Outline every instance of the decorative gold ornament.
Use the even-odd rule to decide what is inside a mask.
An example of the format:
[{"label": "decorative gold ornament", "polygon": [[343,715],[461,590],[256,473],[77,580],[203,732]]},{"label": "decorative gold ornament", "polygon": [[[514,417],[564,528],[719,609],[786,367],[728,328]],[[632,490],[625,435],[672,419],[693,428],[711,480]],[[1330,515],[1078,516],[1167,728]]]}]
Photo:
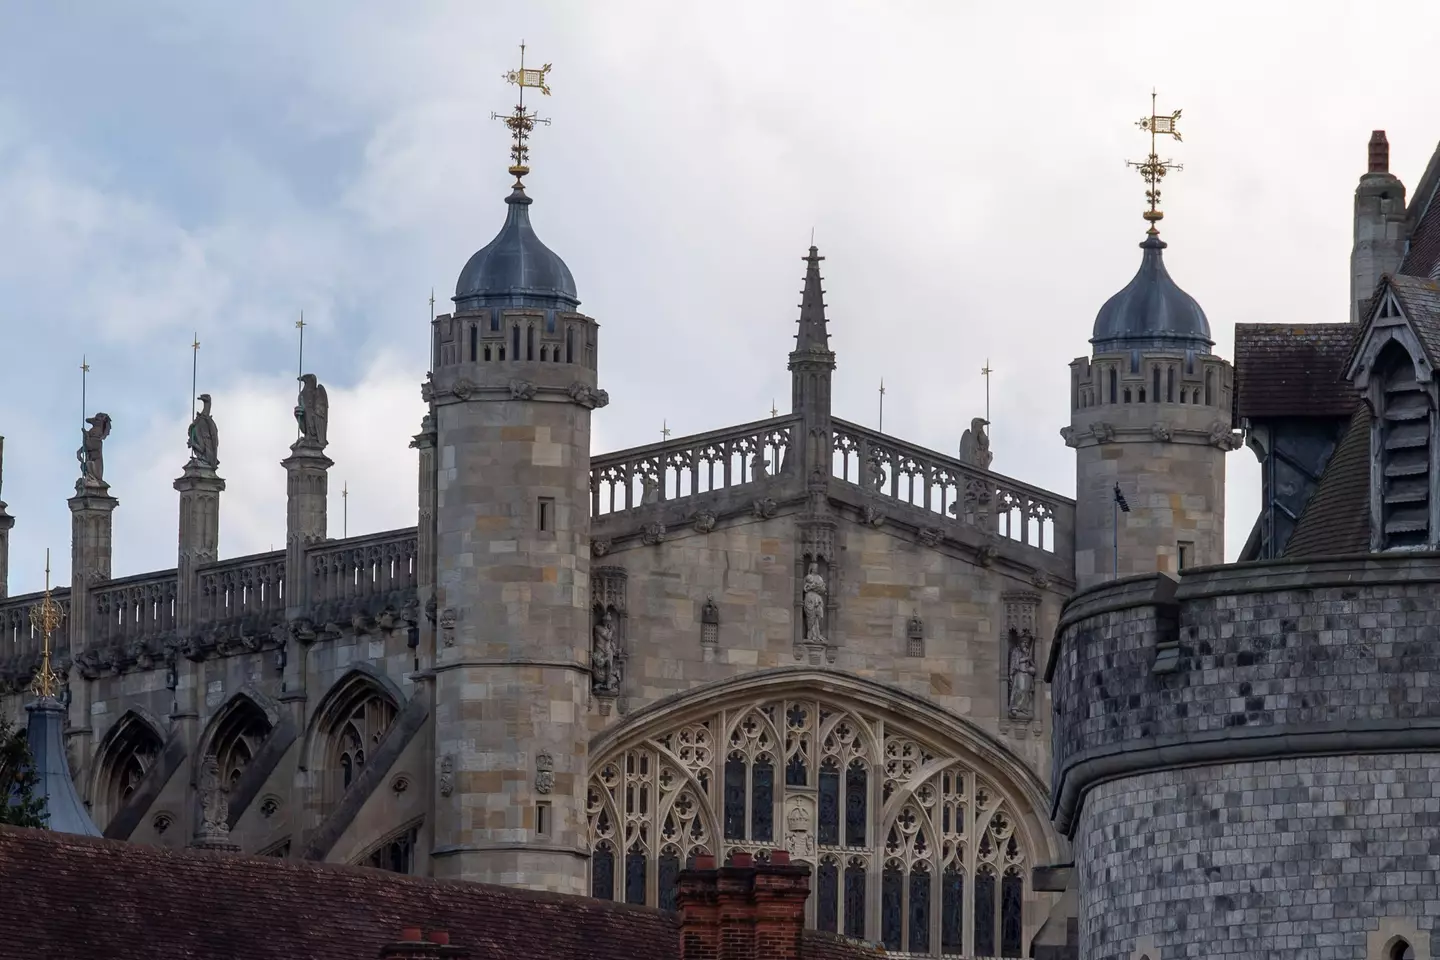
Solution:
[{"label": "decorative gold ornament", "polygon": [[507,171],[516,177],[516,186],[520,187],[522,178],[531,171],[528,165],[528,139],[536,124],[550,125],[550,119],[538,117],[533,110],[527,110],[524,104],[524,89],[529,88],[538,89],[542,95],[549,96],[551,92],[546,79],[553,65],[547,63],[538,69],[524,67],[525,45],[522,40],[519,69],[508,71],[502,77],[519,88],[519,100],[512,113],[504,115],[492,112],[491,119],[501,119],[511,132],[513,140],[510,152],[512,161]]},{"label": "decorative gold ornament", "polygon": [[1126,161],[1127,165],[1135,167],[1140,173],[1147,185],[1146,195],[1150,208],[1142,214],[1144,218],[1150,225],[1148,233],[1159,234],[1155,225],[1163,218],[1163,212],[1159,210],[1161,195],[1159,184],[1169,172],[1184,170],[1182,165],[1168,159],[1160,160],[1156,148],[1156,136],[1161,135],[1170,135],[1178,142],[1183,140],[1176,124],[1183,111],[1177,110],[1167,116],[1159,114],[1156,106],[1157,94],[1152,89],[1152,111],[1150,116],[1141,118],[1136,125],[1150,134],[1151,147],[1149,155],[1143,162]]},{"label": "decorative gold ornament", "polygon": [[49,550],[47,548],[45,591],[41,602],[30,609],[30,620],[33,628],[42,634],[42,660],[32,681],[31,692],[39,698],[52,698],[56,696],[63,680],[51,666],[51,636],[64,619],[60,605],[51,598]]}]

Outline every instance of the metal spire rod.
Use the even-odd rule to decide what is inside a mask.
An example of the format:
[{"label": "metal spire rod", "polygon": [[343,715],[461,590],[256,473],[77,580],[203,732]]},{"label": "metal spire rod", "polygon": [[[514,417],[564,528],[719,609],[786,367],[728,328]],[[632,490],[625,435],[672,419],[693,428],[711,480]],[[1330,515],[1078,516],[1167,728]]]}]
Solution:
[{"label": "metal spire rod", "polygon": [[192,423],[196,416],[196,398],[198,378],[198,351],[200,347],[200,342],[198,339],[198,331],[196,331],[193,337],[192,350]]},{"label": "metal spire rod", "polygon": [[878,430],[883,433],[883,421],[884,399],[886,390],[882,376],[880,383],[879,390],[879,423]]}]

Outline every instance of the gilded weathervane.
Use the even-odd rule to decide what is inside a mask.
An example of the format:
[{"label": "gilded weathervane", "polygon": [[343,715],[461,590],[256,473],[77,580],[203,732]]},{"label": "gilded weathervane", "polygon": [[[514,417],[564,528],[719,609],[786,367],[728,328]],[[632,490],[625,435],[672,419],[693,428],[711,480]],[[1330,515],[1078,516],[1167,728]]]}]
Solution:
[{"label": "gilded weathervane", "polygon": [[30,610],[30,619],[33,627],[42,637],[42,659],[32,681],[31,691],[39,698],[54,698],[58,693],[62,680],[51,665],[51,635],[60,625],[63,618],[62,607],[51,598],[49,552],[47,548],[46,561],[46,584],[43,599]]},{"label": "gilded weathervane", "polygon": [[518,69],[509,71],[503,75],[506,80],[519,88],[519,100],[512,113],[505,115],[492,113],[491,118],[503,120],[512,133],[513,141],[511,148],[512,165],[508,168],[510,173],[516,177],[516,187],[521,186],[521,179],[529,173],[527,141],[536,124],[550,125],[550,119],[538,117],[533,110],[527,110],[524,104],[524,91],[527,87],[537,89],[545,96],[549,96],[551,92],[546,79],[552,65],[548,63],[539,68],[526,68],[524,64],[525,45],[522,40],[520,47],[520,65]]},{"label": "gilded weathervane", "polygon": [[1148,158],[1142,162],[1127,161],[1127,165],[1137,168],[1147,185],[1146,194],[1150,209],[1142,215],[1150,225],[1148,233],[1158,235],[1157,223],[1164,217],[1159,208],[1161,197],[1159,185],[1168,172],[1183,170],[1182,165],[1168,159],[1161,161],[1156,150],[1156,135],[1172,135],[1177,142],[1183,140],[1176,125],[1182,111],[1178,110],[1168,115],[1160,115],[1156,107],[1157,94],[1152,90],[1152,114],[1137,121],[1136,125],[1150,134],[1151,148]]}]

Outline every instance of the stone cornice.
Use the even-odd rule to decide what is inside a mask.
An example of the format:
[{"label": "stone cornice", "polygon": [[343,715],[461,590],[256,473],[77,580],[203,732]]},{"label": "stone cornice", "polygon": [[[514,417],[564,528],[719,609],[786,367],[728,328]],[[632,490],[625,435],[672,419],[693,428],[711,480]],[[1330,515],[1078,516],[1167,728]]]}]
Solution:
[{"label": "stone cornice", "polygon": [[573,403],[589,409],[604,408],[609,402],[608,392],[577,380],[568,385],[538,383],[516,377],[502,383],[479,384],[462,376],[443,386],[437,386],[430,380],[422,384],[422,399],[437,406],[474,401],[484,402],[524,400]]},{"label": "stone cornice", "polygon": [[1110,420],[1098,419],[1086,426],[1066,425],[1058,431],[1068,447],[1077,448],[1108,444],[1153,442],[1214,446],[1226,452],[1238,449],[1243,443],[1243,434],[1232,429],[1228,423],[1218,416],[1208,427],[1200,428],[1162,417],[1143,425],[1120,424]]}]

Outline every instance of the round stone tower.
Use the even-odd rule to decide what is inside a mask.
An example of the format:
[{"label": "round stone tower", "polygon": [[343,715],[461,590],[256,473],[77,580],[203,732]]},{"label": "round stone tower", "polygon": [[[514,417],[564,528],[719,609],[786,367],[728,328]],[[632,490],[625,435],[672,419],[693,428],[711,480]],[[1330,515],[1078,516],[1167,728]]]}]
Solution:
[{"label": "round stone tower", "polygon": [[1068,445],[1076,449],[1076,576],[1081,589],[1111,578],[1224,562],[1224,454],[1240,445],[1232,425],[1233,368],[1213,354],[1209,325],[1201,306],[1172,280],[1163,263],[1164,243],[1152,225],[1142,246],[1142,264],[1129,284],[1105,303],[1096,318],[1092,337],[1093,355],[1072,361],[1071,424],[1061,431]]},{"label": "round stone tower", "polygon": [[433,321],[433,376],[425,391],[432,404],[435,460],[435,838],[434,875],[572,893],[585,893],[586,861],[585,825],[586,743],[583,720],[591,689],[589,666],[589,463],[591,411],[608,399],[596,386],[596,322],[580,314],[575,283],[564,262],[540,241],[530,223],[531,202],[517,176],[504,225],[493,241],[470,258],[457,283],[454,313]]}]

